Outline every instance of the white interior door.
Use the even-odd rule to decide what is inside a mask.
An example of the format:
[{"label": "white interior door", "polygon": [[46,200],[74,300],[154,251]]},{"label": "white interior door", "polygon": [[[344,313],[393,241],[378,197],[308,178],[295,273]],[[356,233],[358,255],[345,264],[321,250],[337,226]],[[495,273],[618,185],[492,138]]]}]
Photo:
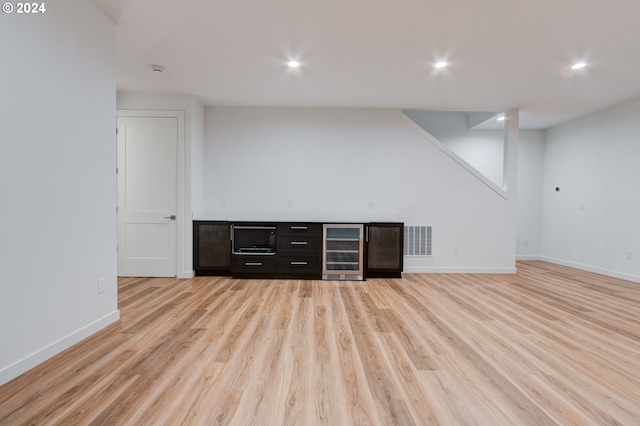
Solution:
[{"label": "white interior door", "polygon": [[176,256],[177,239],[176,232],[176,210],[178,123],[177,117],[118,117],[117,121],[118,231],[118,276],[146,276],[163,277],[176,276],[177,265]]}]

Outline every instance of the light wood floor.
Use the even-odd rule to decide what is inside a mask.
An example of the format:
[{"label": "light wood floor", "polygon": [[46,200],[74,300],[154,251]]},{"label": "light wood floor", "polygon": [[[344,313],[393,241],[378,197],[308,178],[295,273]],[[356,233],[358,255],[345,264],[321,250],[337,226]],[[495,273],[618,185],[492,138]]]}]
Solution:
[{"label": "light wood floor", "polygon": [[121,320],[0,388],[0,425],[57,424],[205,425],[209,424],[260,425],[424,425],[437,424],[520,425],[574,424],[581,425],[640,425],[640,285],[542,262],[518,262],[518,275],[405,274],[404,279],[372,279],[365,282],[274,280],[235,280],[225,277],[204,277],[187,280],[165,279],[119,279]]}]

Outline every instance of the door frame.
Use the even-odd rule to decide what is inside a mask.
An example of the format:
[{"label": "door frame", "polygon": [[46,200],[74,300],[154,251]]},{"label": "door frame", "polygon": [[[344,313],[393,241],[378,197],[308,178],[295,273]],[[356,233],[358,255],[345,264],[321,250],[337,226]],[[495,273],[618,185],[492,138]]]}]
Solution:
[{"label": "door frame", "polygon": [[190,278],[184,275],[184,270],[183,266],[185,254],[184,250],[185,232],[185,224],[187,220],[185,206],[185,193],[184,195],[185,182],[185,112],[178,110],[148,110],[126,109],[117,109],[116,114],[116,126],[118,117],[167,118],[176,118],[178,127],[177,132],[177,138],[176,193],[176,270],[177,278]]}]

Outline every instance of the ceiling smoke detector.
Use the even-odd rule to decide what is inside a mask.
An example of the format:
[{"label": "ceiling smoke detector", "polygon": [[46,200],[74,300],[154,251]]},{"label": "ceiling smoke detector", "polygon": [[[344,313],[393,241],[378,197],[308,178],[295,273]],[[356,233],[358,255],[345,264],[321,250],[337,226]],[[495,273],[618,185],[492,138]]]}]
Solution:
[{"label": "ceiling smoke detector", "polygon": [[164,67],[160,65],[151,65],[151,68],[153,72],[157,72],[160,73],[164,72]]}]

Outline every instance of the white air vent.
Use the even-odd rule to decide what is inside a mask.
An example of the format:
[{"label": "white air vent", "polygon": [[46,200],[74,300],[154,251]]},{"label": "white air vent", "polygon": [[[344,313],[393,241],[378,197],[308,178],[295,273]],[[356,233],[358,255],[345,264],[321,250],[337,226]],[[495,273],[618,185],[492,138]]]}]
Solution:
[{"label": "white air vent", "polygon": [[422,225],[405,225],[404,230],[404,256],[416,256],[427,257],[432,255],[432,226]]}]

